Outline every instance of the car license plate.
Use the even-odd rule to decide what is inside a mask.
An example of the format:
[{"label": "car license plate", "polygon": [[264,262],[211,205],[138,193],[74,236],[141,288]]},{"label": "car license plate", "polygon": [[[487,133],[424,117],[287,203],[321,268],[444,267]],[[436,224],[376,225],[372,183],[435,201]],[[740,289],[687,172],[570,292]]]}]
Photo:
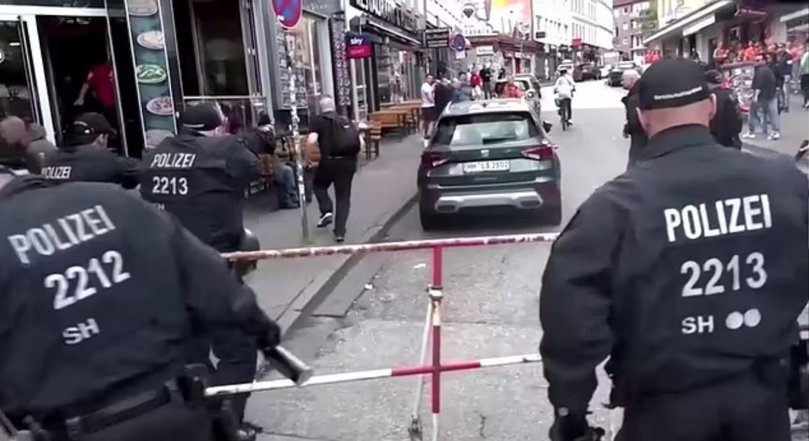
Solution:
[{"label": "car license plate", "polygon": [[465,163],[463,165],[463,169],[465,173],[495,172],[496,171],[508,171],[510,168],[510,162],[507,160],[503,160],[499,161],[485,161]]}]

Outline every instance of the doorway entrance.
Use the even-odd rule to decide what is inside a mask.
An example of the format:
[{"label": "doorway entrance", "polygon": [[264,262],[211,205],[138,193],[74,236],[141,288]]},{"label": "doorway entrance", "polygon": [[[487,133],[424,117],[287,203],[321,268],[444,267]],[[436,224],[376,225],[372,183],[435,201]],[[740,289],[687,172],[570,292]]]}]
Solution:
[{"label": "doorway entrance", "polygon": [[[107,19],[103,17],[45,17],[39,16],[37,22],[52,108],[57,146],[69,141],[68,136],[72,123],[78,115],[84,112],[97,112],[103,114],[116,129],[120,129],[115,81],[107,35]],[[110,144],[118,148],[120,142]]]},{"label": "doorway entrance", "polygon": [[[66,135],[76,116],[85,111],[101,112],[119,132],[109,144],[121,154],[139,156],[143,143],[135,76],[128,31],[125,19],[108,18],[106,8],[44,7],[19,7],[11,5],[0,5],[0,118],[14,115],[43,126],[49,139],[58,145],[62,145],[68,140]],[[111,46],[110,35],[115,39]]]}]

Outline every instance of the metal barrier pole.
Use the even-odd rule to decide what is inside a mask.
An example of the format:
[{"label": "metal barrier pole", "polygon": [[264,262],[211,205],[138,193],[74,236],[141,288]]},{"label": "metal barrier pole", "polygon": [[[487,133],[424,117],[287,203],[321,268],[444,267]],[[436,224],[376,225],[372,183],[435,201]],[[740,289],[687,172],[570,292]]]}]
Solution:
[{"label": "metal barrier pole", "polygon": [[[411,441],[417,441],[422,440],[423,432],[423,428],[420,416],[421,402],[423,396],[424,388],[426,380],[426,376],[420,376],[418,380],[414,401],[413,410],[411,414],[411,422],[408,431]],[[419,365],[424,365],[427,360],[427,353],[430,342],[431,318],[433,313],[432,302],[428,302],[426,317],[424,321],[424,327],[421,342],[421,348],[420,352]]]},{"label": "metal barrier pole", "polygon": [[433,426],[432,435],[432,441],[437,441],[439,436],[439,424],[441,396],[441,371],[442,367],[441,362],[441,306],[443,295],[443,249],[440,245],[433,248],[433,276],[432,285],[429,293],[432,313],[431,317],[432,333],[432,361],[433,373],[432,371],[431,405]]}]

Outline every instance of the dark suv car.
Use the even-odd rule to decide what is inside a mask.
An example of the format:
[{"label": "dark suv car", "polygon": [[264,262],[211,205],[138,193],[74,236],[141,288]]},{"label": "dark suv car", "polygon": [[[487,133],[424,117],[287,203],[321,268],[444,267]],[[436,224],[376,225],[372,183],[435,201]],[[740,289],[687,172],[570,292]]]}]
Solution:
[{"label": "dark suv car", "polygon": [[424,231],[441,226],[448,216],[470,212],[508,208],[540,215],[548,224],[557,225],[561,222],[560,163],[554,146],[546,136],[546,128],[538,115],[525,100],[509,99],[497,99],[485,101],[472,101],[450,104],[438,120],[435,134],[422,155],[418,173],[418,188],[420,219]]}]

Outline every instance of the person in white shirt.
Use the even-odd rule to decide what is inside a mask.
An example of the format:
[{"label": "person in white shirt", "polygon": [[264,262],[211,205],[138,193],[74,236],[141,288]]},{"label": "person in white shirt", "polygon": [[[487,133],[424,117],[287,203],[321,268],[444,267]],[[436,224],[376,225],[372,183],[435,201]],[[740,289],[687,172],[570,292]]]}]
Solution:
[{"label": "person in white shirt", "polygon": [[571,105],[573,94],[576,91],[574,79],[566,72],[568,71],[564,69],[560,69],[559,76],[554,86],[554,91],[556,95],[556,104],[560,111],[560,117],[562,113],[565,109],[568,123],[572,125],[572,105]]},{"label": "person in white shirt", "polygon": [[435,107],[434,84],[434,78],[432,74],[428,74],[424,82],[421,87],[421,91],[423,131],[423,135],[425,146],[426,146],[434,124],[438,116]]}]

